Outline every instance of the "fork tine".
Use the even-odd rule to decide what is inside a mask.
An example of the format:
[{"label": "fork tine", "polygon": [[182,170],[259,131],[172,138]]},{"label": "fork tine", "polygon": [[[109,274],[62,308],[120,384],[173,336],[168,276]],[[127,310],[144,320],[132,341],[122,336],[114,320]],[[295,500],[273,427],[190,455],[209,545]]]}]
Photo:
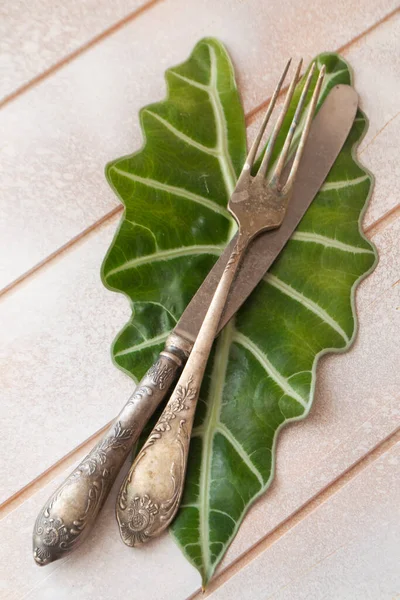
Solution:
[{"label": "fork tine", "polygon": [[284,167],[293,137],[300,119],[301,113],[305,103],[306,97],[310,87],[312,78],[316,68],[316,64],[313,63],[309,72],[304,86],[294,115],[282,149],[273,174],[272,173],[271,182],[272,184],[279,185],[279,181]]},{"label": "fork tine", "polygon": [[287,180],[284,186],[284,193],[287,193],[290,189],[294,181],[300,162],[301,158],[308,135],[318,99],[326,69],[325,65],[323,65],[320,71],[318,79],[309,106],[305,124],[303,129],[292,166]]},{"label": "fork tine", "polygon": [[282,110],[277,120],[270,138],[261,164],[257,174],[260,178],[264,179],[275,143],[291,101],[299,76],[303,61],[301,59],[297,67],[295,75],[292,80],[289,87]]},{"label": "fork tine", "polygon": [[268,108],[261,125],[258,131],[255,139],[247,156],[240,175],[238,183],[245,176],[249,174],[253,165],[257,152],[260,143],[274,107],[281,88],[292,60],[290,58],[286,65],[269,103]]}]

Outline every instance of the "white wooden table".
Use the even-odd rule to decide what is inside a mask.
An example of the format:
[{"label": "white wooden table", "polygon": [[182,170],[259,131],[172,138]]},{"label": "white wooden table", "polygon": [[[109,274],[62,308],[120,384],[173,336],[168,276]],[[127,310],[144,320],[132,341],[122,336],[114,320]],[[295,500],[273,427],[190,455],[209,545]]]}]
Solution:
[{"label": "white wooden table", "polygon": [[130,314],[126,300],[105,290],[100,282],[99,267],[122,212],[102,173],[106,162],[141,146],[138,109],[165,96],[164,69],[185,59],[199,38],[211,34],[224,42],[233,59],[251,131],[288,54],[302,55],[306,62],[321,51],[339,51],[352,65],[362,106],[371,122],[360,148],[359,158],[376,176],[376,187],[364,220],[364,231],[377,247],[381,258],[377,270],[360,285],[356,297],[360,333],[348,354],[323,357],[319,365],[316,399],[308,420],[283,430],[278,443],[276,477],[269,491],[250,511],[208,591],[211,598],[295,600],[390,600],[400,596],[399,541],[400,463],[398,427],[400,422],[399,165],[400,113],[400,14],[397,0],[353,1],[256,0],[140,0],[89,0],[4,2],[0,10],[1,94],[4,100],[0,116],[1,145],[0,298],[1,473],[0,496],[0,599],[111,600],[118,598],[181,600],[200,597],[200,579],[168,535],[138,552],[122,545],[113,516],[115,493],[110,498],[100,518],[99,529],[83,547],[65,559],[39,570],[31,556],[31,530],[37,513],[47,496],[89,449],[133,389],[132,382],[111,364],[109,345]]}]

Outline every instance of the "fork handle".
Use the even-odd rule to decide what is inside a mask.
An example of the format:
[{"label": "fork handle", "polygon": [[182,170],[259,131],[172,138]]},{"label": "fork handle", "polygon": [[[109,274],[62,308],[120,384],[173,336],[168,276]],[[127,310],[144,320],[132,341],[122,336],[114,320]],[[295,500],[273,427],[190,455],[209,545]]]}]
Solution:
[{"label": "fork handle", "polygon": [[142,449],[136,458],[121,488],[117,499],[116,514],[122,539],[127,546],[139,546],[157,536],[169,526],[176,514],[182,497],[191,433],[202,380],[211,349],[232,283],[245,250],[250,240],[241,234],[239,228],[239,234],[235,245],[209,307],[187,363],[171,396],[163,412]]},{"label": "fork handle", "polygon": [[37,517],[33,534],[33,557],[39,566],[45,565],[64,556],[82,543],[94,526],[96,518],[106,499],[120,469],[148,420],[167,393],[181,366],[186,360],[192,344],[173,333],[167,340],[165,348],[137,386],[133,394],[103,437],[57,490],[50,497]]}]

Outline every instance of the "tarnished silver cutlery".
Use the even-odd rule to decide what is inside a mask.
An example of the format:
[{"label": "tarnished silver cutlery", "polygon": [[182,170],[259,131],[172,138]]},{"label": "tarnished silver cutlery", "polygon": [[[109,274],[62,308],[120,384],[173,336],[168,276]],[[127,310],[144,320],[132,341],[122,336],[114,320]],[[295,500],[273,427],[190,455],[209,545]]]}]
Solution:
[{"label": "tarnished silver cutlery", "polygon": [[[271,114],[277,91],[267,113],[265,121],[250,152],[230,203],[230,210],[238,220],[241,233],[234,238],[213,268],[184,312],[167,341],[164,349],[139,383],[134,393],[100,441],[48,500],[38,515],[33,531],[33,554],[37,565],[45,565],[64,556],[82,543],[90,533],[119,471],[146,423],[168,392],[179,371],[188,359],[188,368],[184,371],[162,416],[135,462],[118,496],[117,514],[123,540],[129,545],[140,544],[162,531],[172,519],[178,507],[182,491],[191,428],[198,391],[212,340],[247,298],[287,242],[321,186],[341,149],[351,127],[357,109],[358,97],[350,86],[337,86],[331,91],[311,124],[322,76],[321,74],[307,116],[306,130],[290,169],[283,169],[293,130],[289,134],[271,179],[264,181],[264,175],[274,141],[274,133],[258,175],[252,178],[250,171],[266,122]],[[259,231],[264,231],[251,243],[241,261],[244,250]],[[298,70],[286,98],[292,95]],[[279,130],[279,119],[275,129]]]},{"label": "tarnished silver cutlery", "polygon": [[285,68],[271,99],[265,117],[249,152],[234,190],[228,204],[228,210],[237,221],[238,229],[236,241],[208,309],[189,357],[177,384],[163,412],[145,444],[136,458],[120,490],[117,500],[116,512],[122,538],[126,544],[133,546],[139,545],[158,535],[167,528],[175,516],[181,500],[184,484],[191,432],[201,385],[211,349],[231,287],[240,263],[254,238],[265,231],[279,228],[284,220],[292,194],[293,186],[318,99],[326,67],[321,68],[306,115],[305,122],[288,177],[282,177],[293,137],[301,117],[316,66],[314,62],[309,72],[282,148],[271,174],[266,178],[273,150],[291,101],[300,73],[302,61],[300,61],[287,91],[283,107],[275,124],[259,168],[254,177],[251,173],[259,146],[290,64],[290,60]]}]

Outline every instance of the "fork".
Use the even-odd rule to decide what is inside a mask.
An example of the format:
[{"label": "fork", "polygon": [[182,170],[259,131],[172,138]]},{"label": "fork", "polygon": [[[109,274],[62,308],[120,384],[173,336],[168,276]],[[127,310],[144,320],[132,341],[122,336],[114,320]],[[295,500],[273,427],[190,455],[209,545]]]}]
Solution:
[{"label": "fork", "polygon": [[292,140],[301,115],[316,67],[314,62],[309,72],[283,146],[270,176],[265,178],[275,144],[290,104],[302,65],[300,61],[288,89],[282,110],[275,124],[259,168],[255,177],[251,173],[259,146],[290,65],[289,59],[274,92],[260,128],[250,150],[228,205],[228,210],[238,223],[238,234],[237,241],[218,285],[186,365],[166,406],[145,444],[141,449],[119,491],[116,507],[116,514],[122,539],[129,546],[138,546],[163,532],[174,519],[182,497],[191,433],[201,385],[209,355],[231,286],[243,255],[253,239],[262,232],[279,227],[284,219],[299,164],[315,110],[325,71],[325,66],[320,71],[305,119],[305,123],[287,180],[282,182],[282,172],[288,157]]}]

